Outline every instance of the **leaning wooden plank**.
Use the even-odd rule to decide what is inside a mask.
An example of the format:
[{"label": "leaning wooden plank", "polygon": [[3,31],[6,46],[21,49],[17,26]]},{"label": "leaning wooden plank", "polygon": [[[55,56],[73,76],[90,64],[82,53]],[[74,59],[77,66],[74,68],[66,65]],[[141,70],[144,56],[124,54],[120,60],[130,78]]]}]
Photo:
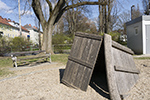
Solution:
[{"label": "leaning wooden plank", "polygon": [[[82,34],[76,34],[75,37],[71,51],[66,68],[64,74],[63,79],[62,77],[62,82],[70,84],[70,86],[73,86],[80,89],[84,91],[86,91],[87,88],[95,65],[94,65],[96,61],[98,53],[99,53],[99,49],[102,41],[101,36],[99,39],[99,36],[89,34],[85,33],[80,33]],[[93,37],[95,38],[92,38]]]},{"label": "leaning wooden plank", "polygon": [[82,37],[82,38],[86,38],[96,40],[100,40],[101,42],[102,37],[98,35],[90,34],[79,32],[75,34],[75,36]]},{"label": "leaning wooden plank", "polygon": [[81,65],[83,65],[91,69],[94,67],[92,67],[93,65],[84,61],[74,57],[69,56],[68,59]]},{"label": "leaning wooden plank", "polygon": [[112,55],[113,55],[112,47],[112,43],[111,36],[110,36],[106,34],[104,36],[104,45],[105,55],[106,69],[108,84],[108,86],[111,100],[121,100],[121,98],[118,91],[116,81],[114,69],[112,59],[113,61],[112,57],[113,59]]},{"label": "leaning wooden plank", "polygon": [[128,73],[139,74],[140,73],[139,70],[135,69],[127,68],[118,66],[114,66],[116,71],[119,71]]},{"label": "leaning wooden plank", "polygon": [[[123,94],[129,90],[128,83],[128,81],[126,81],[128,76],[130,76],[126,73],[124,73],[119,71],[115,71],[115,74],[116,82],[118,89],[117,87],[119,94]],[[115,48],[111,48],[113,49],[113,68],[115,64],[115,66],[127,67],[125,66],[127,65],[128,67],[129,65],[128,66],[126,62],[125,58],[127,57],[123,57],[126,55],[122,55],[126,52],[122,52],[122,51]],[[133,81],[131,76],[130,75],[131,81]]]},{"label": "leaning wooden plank", "polygon": [[132,55],[135,53],[130,49],[124,46],[123,46],[120,44],[114,41],[112,41],[112,45],[113,47],[123,51]]}]

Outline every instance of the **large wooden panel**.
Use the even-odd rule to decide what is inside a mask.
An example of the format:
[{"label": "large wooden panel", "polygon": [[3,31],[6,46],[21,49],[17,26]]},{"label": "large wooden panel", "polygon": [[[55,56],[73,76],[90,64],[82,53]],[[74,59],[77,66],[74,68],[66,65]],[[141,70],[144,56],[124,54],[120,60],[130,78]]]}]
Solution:
[{"label": "large wooden panel", "polygon": [[105,52],[106,68],[108,83],[109,90],[110,94],[110,98],[113,100],[121,100],[121,97],[129,91],[133,86],[136,82],[137,81],[139,72],[135,65],[134,61],[133,60],[132,54],[134,54],[132,50],[115,42],[111,40],[111,36],[105,34],[104,39],[104,48]]},{"label": "large wooden panel", "polygon": [[63,83],[67,84],[67,85],[72,87],[82,89],[80,90],[86,91],[91,78],[92,73],[97,59],[100,48],[102,41],[102,37],[97,35],[90,34],[84,33],[77,33],[76,32],[75,37],[71,51],[70,56],[69,55],[67,64],[62,80]]}]

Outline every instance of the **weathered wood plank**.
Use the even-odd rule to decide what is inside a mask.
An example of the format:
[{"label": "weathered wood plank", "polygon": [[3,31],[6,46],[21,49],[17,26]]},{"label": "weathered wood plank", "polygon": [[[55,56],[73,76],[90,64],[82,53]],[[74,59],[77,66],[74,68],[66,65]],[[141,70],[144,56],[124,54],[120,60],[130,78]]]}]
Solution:
[{"label": "weathered wood plank", "polygon": [[113,47],[123,51],[132,55],[135,53],[130,49],[124,46],[123,46],[120,44],[114,41],[112,41],[112,45]]},{"label": "weathered wood plank", "polygon": [[82,38],[86,38],[94,40],[97,40],[101,41],[102,37],[98,35],[90,34],[79,32],[75,34],[75,36],[82,37]]},{"label": "weathered wood plank", "polygon": [[21,58],[16,59],[19,61],[24,60],[32,59],[45,58],[49,58],[49,56],[36,56],[38,57],[33,57]]},{"label": "weathered wood plank", "polygon": [[[76,80],[76,75],[77,75],[77,72],[80,65],[77,62],[75,62],[75,60],[77,61],[78,60],[79,62],[80,58],[79,59],[81,52],[83,52],[83,50],[82,49],[83,47],[82,46],[85,45],[85,39],[82,39],[81,37],[78,37],[78,40],[75,48],[74,51],[75,50],[74,53],[72,54],[72,57],[70,56],[70,58],[72,58],[72,60],[71,61],[74,60],[73,62],[73,65],[72,65],[72,72],[70,73],[71,75],[70,75],[70,83],[71,85],[74,85],[74,81]],[[68,58],[70,60],[69,57]],[[78,43],[78,42],[80,42]],[[74,58],[74,59],[73,59]]]},{"label": "weathered wood plank", "polygon": [[[91,45],[90,52],[88,56],[88,62],[93,64],[94,65],[95,65],[98,55],[99,52],[98,49],[99,51],[102,43],[102,41],[93,41],[93,43]],[[93,67],[94,67],[94,66],[93,65]]]},{"label": "weathered wood plank", "polygon": [[80,88],[82,89],[80,90],[86,91],[89,84],[90,78],[91,80],[91,75],[93,70],[86,68],[85,69],[83,75],[83,79],[85,80],[82,80],[82,83]]},{"label": "weathered wood plank", "polygon": [[23,55],[27,54],[38,53],[45,52],[43,49],[42,51],[41,50],[37,51],[30,51],[18,52],[14,52],[7,55],[14,55],[14,56],[18,55],[19,56],[25,54]]},{"label": "weathered wood plank", "polygon": [[113,58],[112,54],[113,56],[112,43],[111,36],[110,36],[106,34],[104,34],[104,45],[105,55],[106,69],[107,76],[108,82],[108,86],[111,100],[121,100],[118,90],[116,82],[115,71],[114,72],[113,61],[112,63],[113,59]]},{"label": "weathered wood plank", "polygon": [[[128,81],[125,81],[126,78],[123,72],[123,75],[122,72],[115,72],[116,83],[118,87],[117,90],[118,88],[119,94],[124,93],[124,90],[128,89],[127,88],[127,83],[126,82]],[[116,48],[112,48],[113,50],[113,60],[114,58],[113,62],[114,64],[113,65],[119,66],[123,66],[122,62],[123,63],[121,60],[120,54],[119,54],[117,49]],[[120,87],[122,88],[119,88]]]},{"label": "weathered wood plank", "polygon": [[136,69],[126,68],[118,66],[114,66],[116,71],[119,71],[128,73],[139,74],[140,73],[139,70]]},{"label": "weathered wood plank", "polygon": [[[68,66],[68,63],[66,69],[64,73],[63,80],[67,81],[70,85],[77,87],[83,90],[83,91],[87,91],[86,90],[90,81],[91,76],[93,71],[94,65],[92,64],[95,64],[98,54],[100,46],[100,45],[102,41],[95,39],[94,39],[90,37],[94,35],[84,34],[76,35],[75,38],[70,55],[68,58],[68,62],[70,63],[71,62],[72,64]],[[92,61],[93,61],[91,65],[91,63],[89,63],[90,56]],[[85,36],[82,36],[83,35]],[[94,54],[95,53],[97,54]],[[68,68],[69,67],[71,68]]]},{"label": "weathered wood plank", "polygon": [[[79,66],[82,68],[78,69],[82,71],[83,72],[79,72],[83,74],[77,74],[82,76],[79,77],[81,78],[77,77],[79,78],[75,81],[79,81],[75,83],[80,89],[84,87],[82,87],[83,85],[82,84],[86,85],[86,87],[88,83],[89,85],[88,80],[86,83],[82,83],[85,81],[85,77],[84,76],[86,72],[84,72],[88,69],[84,66]],[[82,60],[89,63],[87,60],[87,57],[89,53],[89,50],[91,47],[93,40],[89,39],[86,39],[86,45],[84,47],[83,52],[81,58]],[[87,87],[86,88],[84,91],[86,91]],[[92,64],[91,69],[93,66]],[[92,68],[91,70],[93,70]],[[89,78],[89,80],[90,80],[90,79]]]},{"label": "weathered wood plank", "polygon": [[63,83],[63,80],[67,81],[69,84],[70,77],[69,75],[70,71],[71,67],[72,69],[72,61],[69,61],[68,59],[67,66],[68,66],[70,67],[66,67],[63,75],[62,81]]},{"label": "weathered wood plank", "polygon": [[[71,86],[72,84],[73,86],[73,83],[75,79],[79,64],[78,64],[75,62],[69,59],[67,60],[72,61],[70,63],[72,64],[68,67],[70,67],[69,70],[67,77],[68,84],[69,82]],[[78,58],[79,54],[80,50],[81,52],[80,48],[83,40],[81,39],[83,38],[78,37],[74,37],[76,38],[75,43],[73,48],[72,46],[73,50],[73,52],[72,50],[70,56],[72,56]],[[67,64],[67,66],[68,66],[68,65]],[[64,73],[65,73],[65,72],[64,71]]]},{"label": "weathered wood plank", "polygon": [[[134,82],[134,78],[132,74],[130,73],[116,71],[115,74],[116,72],[116,79],[117,81],[116,82],[118,86],[118,90],[120,94],[123,94],[129,91],[130,89],[130,88]],[[129,64],[128,60],[128,56],[129,54],[120,50],[119,50],[115,48],[113,48],[115,55],[114,53],[114,58],[116,63],[113,64],[119,66],[126,68],[128,68],[128,66],[131,67]],[[128,81],[129,80],[131,81]]]},{"label": "weathered wood plank", "polygon": [[84,66],[91,69],[94,67],[92,67],[93,65],[80,59],[73,57],[69,56],[68,59],[69,60],[73,61],[74,62]]}]

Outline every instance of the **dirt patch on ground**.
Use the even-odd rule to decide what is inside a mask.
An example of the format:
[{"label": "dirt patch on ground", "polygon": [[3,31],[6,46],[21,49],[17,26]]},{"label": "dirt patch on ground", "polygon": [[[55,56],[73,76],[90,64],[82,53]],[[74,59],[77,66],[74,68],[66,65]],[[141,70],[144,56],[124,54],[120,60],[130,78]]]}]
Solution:
[{"label": "dirt patch on ground", "polygon": [[[102,95],[89,85],[87,91],[85,92],[83,91],[70,88],[60,83],[60,80],[62,76],[62,72],[64,71],[65,66],[61,64],[56,63],[50,64],[46,63],[48,64],[37,65],[39,66],[28,67],[24,67],[16,69],[14,68],[9,70],[14,71],[15,75],[8,78],[2,79],[1,77],[0,84],[0,100],[107,100],[108,98],[103,95]],[[150,100],[150,60],[140,60],[136,59],[135,62],[137,66],[137,67],[140,71],[139,79],[135,86],[129,92],[130,95],[125,99],[128,100]]]}]

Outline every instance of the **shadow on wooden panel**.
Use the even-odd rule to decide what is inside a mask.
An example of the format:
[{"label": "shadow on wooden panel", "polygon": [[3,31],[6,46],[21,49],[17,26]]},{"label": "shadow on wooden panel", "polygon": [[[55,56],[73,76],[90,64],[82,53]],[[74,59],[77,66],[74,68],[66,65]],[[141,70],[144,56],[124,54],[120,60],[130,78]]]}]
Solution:
[{"label": "shadow on wooden panel", "polygon": [[98,57],[96,62],[94,70],[92,76],[90,83],[90,86],[97,92],[102,96],[108,99],[110,99],[109,94],[108,85],[107,84],[106,69],[105,65],[104,50],[104,44],[102,43]]}]

